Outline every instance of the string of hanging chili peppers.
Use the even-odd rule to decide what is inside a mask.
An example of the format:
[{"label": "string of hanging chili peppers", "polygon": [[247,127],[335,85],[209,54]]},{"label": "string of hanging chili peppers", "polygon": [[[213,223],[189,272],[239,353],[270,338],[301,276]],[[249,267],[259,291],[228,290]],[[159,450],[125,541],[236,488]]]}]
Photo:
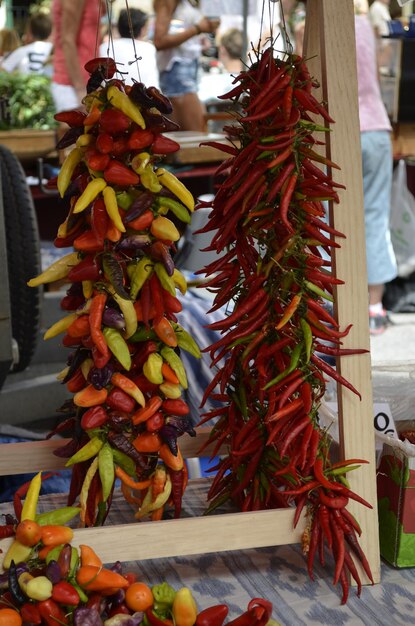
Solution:
[{"label": "string of hanging chili peppers", "polygon": [[331,271],[332,250],[340,246],[339,239],[344,236],[326,223],[324,201],[339,203],[338,191],[343,186],[333,181],[330,171],[339,167],[315,150],[332,120],[327,109],[312,93],[317,84],[310,75],[304,58],[291,53],[277,59],[272,44],[265,51],[256,54],[255,60],[233,80],[235,87],[221,98],[231,100],[239,109],[235,123],[225,127],[228,141],[224,148],[230,156],[217,169],[224,179],[211,203],[211,211],[205,232],[214,232],[209,250],[218,252],[218,258],[200,271],[207,277],[204,285],[214,296],[212,311],[231,306],[233,310],[221,320],[207,325],[222,335],[207,349],[214,369],[221,362],[204,396],[222,401],[222,407],[209,410],[203,415],[202,424],[216,419],[208,440],[215,444],[212,457],[225,447],[226,452],[217,463],[208,494],[209,512],[229,499],[243,511],[295,506],[295,526],[303,511],[307,510],[307,524],[303,539],[309,574],[313,579],[313,564],[317,553],[324,566],[326,550],[333,555],[335,563],[334,584],[341,583],[343,604],[347,600],[350,574],[355,580],[360,595],[361,583],[351,553],[360,561],[369,579],[373,581],[368,563],[358,542],[359,525],[346,508],[350,498],[370,508],[372,506],[349,489],[346,473],[365,461],[352,459],[333,465],[329,454],[330,438],[319,422],[319,407],[326,390],[327,375],[359,396],[358,391],[325,360],[325,355],[338,357],[367,351],[342,348],[342,340],[351,328],[341,329],[327,306],[333,301],[334,286],[343,283]]},{"label": "string of hanging chili peppers", "polygon": [[172,110],[170,102],[158,89],[136,82],[131,87],[115,77],[117,66],[112,58],[97,58],[88,62],[86,68],[90,75],[84,104],[86,111],[70,110],[59,113],[54,118],[70,127],[56,146],[58,150],[72,148],[63,163],[57,179],[57,189],[70,207],[68,216],[58,229],[55,247],[74,249],[28,283],[33,286],[64,280],[70,284],[60,304],[69,313],[46,331],[45,339],[63,334],[62,344],[72,350],[60,380],[74,396],[62,407],[70,416],[53,431],[73,434],[69,444],[54,453],[67,458],[66,466],[73,468],[67,505],[79,500],[81,520],[86,527],[103,523],[108,512],[116,479],[120,479],[123,495],[137,508],[136,518],[160,519],[165,505],[172,505],[176,518],[180,515],[182,495],[187,481],[186,469],[177,440],[184,433],[195,435],[190,418],[190,410],[181,393],[187,386],[187,375],[179,354],[182,349],[200,358],[200,350],[191,335],[178,323],[177,314],[183,309],[176,290],[184,294],[187,288],[186,279],[174,265],[173,254],[181,233],[169,216],[184,224],[190,223],[195,201],[187,188],[169,171],[159,166],[163,156],[179,149],[179,144],[162,133],[178,128],[167,116]]}]

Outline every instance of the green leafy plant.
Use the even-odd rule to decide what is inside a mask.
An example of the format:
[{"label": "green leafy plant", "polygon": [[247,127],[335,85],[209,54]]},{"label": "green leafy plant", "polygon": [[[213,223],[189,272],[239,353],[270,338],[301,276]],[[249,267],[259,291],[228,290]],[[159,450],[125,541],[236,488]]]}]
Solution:
[{"label": "green leafy plant", "polygon": [[13,73],[0,72],[0,101],[3,101],[2,112],[0,119],[0,130],[25,129],[49,129],[57,126],[54,117],[55,110],[51,92],[51,81],[49,77],[38,75],[25,75]]}]

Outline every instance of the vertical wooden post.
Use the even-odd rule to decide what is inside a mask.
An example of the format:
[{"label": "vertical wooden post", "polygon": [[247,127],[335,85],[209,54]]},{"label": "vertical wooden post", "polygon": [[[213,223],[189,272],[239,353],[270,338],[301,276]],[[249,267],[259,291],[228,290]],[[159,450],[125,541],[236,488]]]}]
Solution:
[{"label": "vertical wooden post", "polygon": [[[340,192],[340,205],[335,205],[331,215],[332,224],[347,237],[340,250],[336,250],[333,263],[335,274],[346,283],[337,289],[336,312],[339,323],[342,329],[352,322],[353,326],[344,343],[344,347],[370,348],[368,321],[368,300],[360,136],[358,104],[353,0],[308,0],[305,40],[305,53],[311,72],[320,81],[322,98],[329,103],[329,113],[335,120],[332,133],[328,134],[326,151],[329,158],[340,165],[342,171],[334,170],[336,181],[345,185],[347,190]],[[363,395],[361,400],[352,392],[338,385],[339,423],[341,450],[345,458],[357,458],[368,459],[369,463],[350,475],[351,488],[374,506],[371,510],[354,502],[350,502],[349,510],[358,518],[362,528],[361,544],[370,564],[375,582],[380,582],[380,568],[376,481],[375,440],[373,421],[373,407],[370,354],[337,359],[336,369]]]}]

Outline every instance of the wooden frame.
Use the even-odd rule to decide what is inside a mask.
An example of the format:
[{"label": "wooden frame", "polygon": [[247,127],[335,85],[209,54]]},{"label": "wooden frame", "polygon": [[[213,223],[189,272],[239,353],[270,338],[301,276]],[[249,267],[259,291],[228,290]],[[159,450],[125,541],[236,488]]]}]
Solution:
[{"label": "wooden frame", "polygon": [[[354,37],[353,0],[309,0],[306,30],[307,56],[312,74],[320,79],[323,95],[330,103],[330,113],[336,119],[335,132],[328,137],[328,156],[343,166],[336,179],[348,187],[341,195],[341,205],[332,217],[333,225],[347,235],[346,243],[335,256],[336,274],[346,282],[338,292],[337,313],[341,327],[353,322],[353,330],[344,342],[348,346],[369,347],[362,183]],[[113,562],[112,544],[116,542],[118,560],[130,560],[212,552],[300,542],[305,522],[304,516],[294,531],[293,526],[294,509],[285,509],[174,520],[77,530],[74,545],[86,542],[98,551],[104,562]],[[372,511],[351,503],[350,510],[358,518],[362,528],[361,543],[370,564],[375,582],[379,581],[380,572],[375,473],[375,451],[372,404],[370,355],[341,358],[337,364],[340,371],[362,393],[362,401],[344,387],[338,389],[341,451],[348,458],[365,458],[370,462],[352,474],[350,481],[353,489],[374,505]],[[63,461],[51,455],[57,441],[0,445],[0,474],[7,474],[60,467]],[[195,442],[184,438],[183,455],[192,458],[203,443],[206,432],[200,430]],[[160,525],[169,525],[167,533],[160,532]],[[4,540],[0,545],[3,550],[8,540]],[[361,572],[362,580],[368,581]]]}]

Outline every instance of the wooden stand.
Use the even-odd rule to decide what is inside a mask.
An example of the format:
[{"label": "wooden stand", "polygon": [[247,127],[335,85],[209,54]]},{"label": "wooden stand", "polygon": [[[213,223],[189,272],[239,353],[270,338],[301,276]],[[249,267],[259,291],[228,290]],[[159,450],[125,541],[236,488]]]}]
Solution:
[{"label": "wooden stand", "polygon": [[[336,121],[327,149],[329,157],[340,164],[342,169],[335,178],[348,189],[341,192],[341,204],[337,207],[332,220],[335,227],[347,235],[347,239],[335,257],[336,274],[346,282],[338,291],[337,314],[341,327],[353,322],[352,331],[345,342],[346,346],[369,348],[367,309],[367,292],[359,125],[358,120],[353,11],[353,0],[309,0],[307,23],[307,55],[311,71],[321,82],[324,98],[330,102],[330,112]],[[305,520],[301,519],[295,531],[293,527],[294,509],[286,509],[154,522],[135,523],[119,526],[76,530],[74,544],[87,543],[96,549],[105,562],[153,558],[251,548],[300,542]],[[350,510],[358,519],[362,528],[362,546],[370,564],[375,582],[379,581],[380,572],[375,473],[375,451],[372,404],[370,355],[359,355],[340,360],[337,365],[341,373],[362,393],[362,402],[347,389],[338,388],[341,448],[347,458],[365,458],[370,462],[351,474],[351,488],[373,504],[373,510],[368,510],[359,505],[350,505]],[[56,446],[56,440],[36,443],[6,444],[0,447],[0,473],[4,475],[60,467],[63,461],[50,454]],[[200,431],[195,442],[184,438],[183,455],[189,457],[196,457],[196,451],[203,443],[206,432]],[[4,540],[0,546],[4,550],[9,540]]]}]

